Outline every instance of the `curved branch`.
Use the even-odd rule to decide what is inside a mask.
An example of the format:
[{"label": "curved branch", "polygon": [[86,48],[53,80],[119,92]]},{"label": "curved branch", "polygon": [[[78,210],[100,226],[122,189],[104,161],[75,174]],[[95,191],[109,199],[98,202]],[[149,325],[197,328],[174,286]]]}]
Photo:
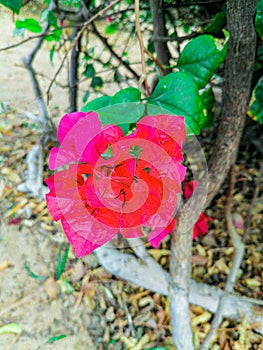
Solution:
[{"label": "curved branch", "polygon": [[33,61],[35,57],[42,45],[49,28],[49,24],[47,22],[42,33],[34,47],[28,56],[24,57],[22,60],[26,69],[27,69],[29,75],[33,86],[33,90],[40,110],[41,116],[41,122],[44,128],[46,127],[48,119],[48,114],[45,101],[44,102],[43,96],[38,80],[36,76],[36,73],[32,65]]},{"label": "curved branch", "polygon": [[[111,243],[94,251],[101,265],[108,271],[116,276],[136,285],[153,291],[163,295],[168,296],[169,288],[169,275],[148,253],[148,258],[142,262],[138,260],[132,255],[123,253],[119,250],[115,249]],[[223,310],[223,317],[228,318],[232,320],[239,321],[245,316],[248,323],[259,333],[263,336],[263,301],[256,300],[249,298],[243,297],[237,294],[231,294],[209,285],[191,280],[190,287],[189,302],[199,306],[213,313],[216,312],[220,298],[225,294],[225,302]]]}]

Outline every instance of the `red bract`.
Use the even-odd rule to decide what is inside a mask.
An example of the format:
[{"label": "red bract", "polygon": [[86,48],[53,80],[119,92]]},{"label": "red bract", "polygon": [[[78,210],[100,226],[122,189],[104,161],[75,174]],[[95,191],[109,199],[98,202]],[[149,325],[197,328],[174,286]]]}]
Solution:
[{"label": "red bract", "polygon": [[[212,218],[208,216],[203,212],[202,212],[199,217],[194,226],[193,230],[193,234],[192,238],[194,239],[199,236],[205,235],[208,231],[208,221],[212,221]],[[192,196],[193,193],[199,184],[199,182],[194,180],[193,181],[187,182],[184,183],[183,193],[185,198],[187,199]]]},{"label": "red bract", "polygon": [[126,137],[118,126],[110,125],[102,127],[97,114],[93,112],[85,113],[80,112],[65,115],[60,122],[58,130],[58,136],[60,147],[51,149],[49,161],[50,169],[54,170],[62,166],[67,166],[67,169],[58,171],[49,177],[46,181],[50,191],[46,196],[48,208],[55,221],[61,220],[63,228],[78,257],[84,256],[113,238],[118,232],[128,239],[143,236],[141,226],[152,227],[148,239],[155,248],[163,238],[173,230],[175,223],[173,218],[177,203],[177,195],[181,193],[180,184],[185,175],[185,169],[180,163],[182,159],[182,144],[185,139],[185,129],[183,117],[178,117],[163,115],[142,118],[133,134]]}]

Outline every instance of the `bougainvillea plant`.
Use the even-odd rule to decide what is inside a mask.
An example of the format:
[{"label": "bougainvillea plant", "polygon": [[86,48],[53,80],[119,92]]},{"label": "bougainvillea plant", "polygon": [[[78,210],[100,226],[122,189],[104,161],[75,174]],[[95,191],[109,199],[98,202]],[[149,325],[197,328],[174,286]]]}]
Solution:
[{"label": "bougainvillea plant", "polygon": [[56,172],[48,178],[46,182],[50,190],[46,197],[49,210],[55,221],[60,220],[69,241],[78,257],[85,255],[112,239],[119,232],[124,238],[134,238],[143,236],[141,226],[152,228],[147,241],[156,248],[162,239],[172,231],[175,225],[173,215],[177,207],[177,195],[182,192],[180,185],[184,178],[186,169],[181,163],[183,159],[182,152],[182,144],[186,138],[184,118],[169,115],[145,116],[137,124],[135,130],[126,136],[120,127],[115,125],[102,126],[97,113],[93,112],[79,112],[65,115],[60,122],[58,129],[58,139],[61,147],[50,150],[49,166],[52,171],[67,164],[67,168]]},{"label": "bougainvillea plant", "polygon": [[[152,95],[146,98],[142,97],[140,90],[132,87],[120,90],[113,96],[104,96],[87,103],[80,112],[65,115],[60,122],[58,129],[59,148],[52,148],[49,160],[49,168],[57,171],[46,180],[50,191],[46,197],[49,210],[55,221],[61,220],[63,228],[78,257],[86,255],[109,241],[118,233],[127,238],[141,237],[145,231],[149,232],[148,241],[152,246],[157,247],[162,239],[172,232],[176,224],[174,217],[178,206],[178,199],[181,193],[181,183],[185,176],[185,167],[181,164],[183,160],[182,147],[187,135],[198,134],[202,128],[210,126],[212,121],[211,116],[211,87],[202,92],[225,56],[228,37],[226,32],[226,40],[222,45],[209,35],[204,35],[192,40],[183,50],[177,64],[178,71],[161,78]],[[202,213],[197,222],[193,237],[203,234],[207,231],[207,218]],[[200,46],[204,46],[206,50],[200,52]]]}]

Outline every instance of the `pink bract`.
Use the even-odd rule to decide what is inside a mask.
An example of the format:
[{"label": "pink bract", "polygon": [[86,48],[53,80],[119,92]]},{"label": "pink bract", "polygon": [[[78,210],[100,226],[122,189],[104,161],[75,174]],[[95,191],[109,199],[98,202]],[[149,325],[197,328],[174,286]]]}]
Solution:
[{"label": "pink bract", "polygon": [[[208,216],[203,212],[200,215],[194,226],[192,239],[195,239],[199,236],[203,236],[204,235],[208,232],[208,221],[212,221],[213,219],[212,218]],[[193,181],[186,182],[184,183],[183,190],[183,194],[186,199],[187,199],[192,196],[192,195],[199,184],[199,182],[195,180],[191,180]]]},{"label": "pink bract", "polygon": [[[170,233],[175,227],[174,215],[177,205],[177,195],[181,193],[180,184],[185,175],[185,169],[182,165],[182,144],[186,138],[185,131],[184,118],[166,115],[150,116],[143,117],[132,134],[125,136],[120,128],[114,124],[103,127],[96,112],[78,112],[65,115],[61,120],[58,129],[58,139],[61,146],[50,151],[49,166],[51,170],[59,169],[45,181],[51,191],[46,195],[47,205],[54,220],[61,221],[63,229],[77,256],[82,257],[111,240],[118,232],[126,238],[134,238],[143,236],[141,226],[152,228],[147,241],[156,248],[162,239]],[[64,166],[63,170],[57,168]]]}]

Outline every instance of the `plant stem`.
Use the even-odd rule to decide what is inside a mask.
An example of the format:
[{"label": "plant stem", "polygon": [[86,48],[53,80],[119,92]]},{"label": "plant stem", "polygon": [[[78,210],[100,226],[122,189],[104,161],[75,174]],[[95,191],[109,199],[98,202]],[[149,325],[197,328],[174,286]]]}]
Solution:
[{"label": "plant stem", "polygon": [[191,323],[189,304],[189,293],[191,273],[192,238],[192,229],[185,232],[182,228],[180,217],[180,212],[177,218],[177,228],[173,231],[171,241],[170,275],[169,298],[170,296],[170,315],[172,327],[173,340],[176,346],[177,350],[193,350],[193,337]]},{"label": "plant stem", "polygon": [[137,37],[139,42],[141,57],[142,73],[141,77],[139,81],[139,87],[140,89],[143,83],[146,91],[147,93],[149,97],[150,93],[149,87],[147,81],[147,75],[145,57],[145,49],[142,36],[140,25],[139,6],[139,0],[135,0],[134,4],[135,8],[135,25]]}]

